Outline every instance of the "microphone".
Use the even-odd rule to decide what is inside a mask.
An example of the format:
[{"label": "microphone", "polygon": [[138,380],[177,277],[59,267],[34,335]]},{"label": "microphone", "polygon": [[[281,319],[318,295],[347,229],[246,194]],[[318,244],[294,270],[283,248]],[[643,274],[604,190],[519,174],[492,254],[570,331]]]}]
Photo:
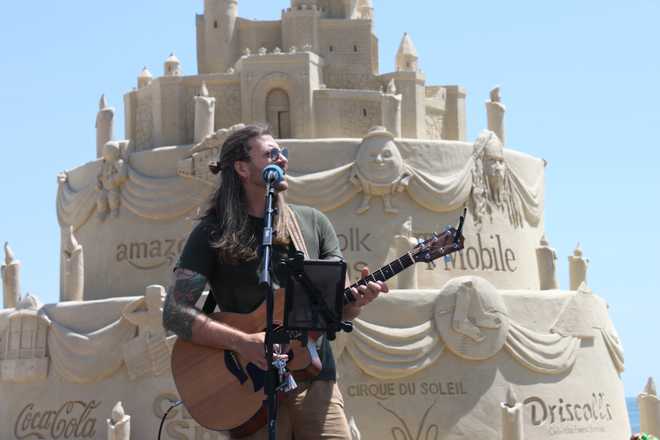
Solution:
[{"label": "microphone", "polygon": [[280,182],[284,179],[284,170],[279,166],[274,164],[270,164],[263,169],[262,174],[263,179],[266,184],[276,184]]}]

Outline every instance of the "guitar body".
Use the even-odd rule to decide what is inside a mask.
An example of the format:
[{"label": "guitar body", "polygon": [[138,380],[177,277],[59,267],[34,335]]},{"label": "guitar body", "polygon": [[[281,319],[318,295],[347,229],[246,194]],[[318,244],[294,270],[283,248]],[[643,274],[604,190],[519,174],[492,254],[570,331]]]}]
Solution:
[{"label": "guitar body", "polygon": [[[230,351],[198,345],[178,338],[173,348],[171,363],[173,378],[178,392],[186,408],[195,421],[209,430],[235,430],[237,434],[248,435],[261,427],[265,421],[262,405],[265,398],[264,385],[264,371],[251,364],[246,364],[238,354]],[[220,312],[212,314],[210,318],[223,323],[247,333],[256,333],[264,331],[266,320],[266,302],[250,314]],[[311,375],[317,375],[321,369],[320,362],[312,360],[307,348],[298,341],[294,341],[290,344],[289,361],[286,367],[293,372],[306,372]],[[284,292],[278,290],[275,295],[274,321],[282,322],[284,311]]]}]

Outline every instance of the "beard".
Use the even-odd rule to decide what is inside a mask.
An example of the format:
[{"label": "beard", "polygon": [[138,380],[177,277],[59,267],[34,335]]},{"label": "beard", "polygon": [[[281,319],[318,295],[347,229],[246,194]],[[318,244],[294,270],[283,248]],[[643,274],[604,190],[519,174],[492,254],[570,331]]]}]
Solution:
[{"label": "beard", "polygon": [[503,173],[496,172],[496,173],[487,176],[490,189],[491,195],[494,201],[499,204],[502,202],[502,198],[504,186],[504,180],[505,178]]},{"label": "beard", "polygon": [[287,190],[288,188],[288,183],[286,179],[286,178],[276,184],[275,187],[276,191],[281,192],[283,192]]}]

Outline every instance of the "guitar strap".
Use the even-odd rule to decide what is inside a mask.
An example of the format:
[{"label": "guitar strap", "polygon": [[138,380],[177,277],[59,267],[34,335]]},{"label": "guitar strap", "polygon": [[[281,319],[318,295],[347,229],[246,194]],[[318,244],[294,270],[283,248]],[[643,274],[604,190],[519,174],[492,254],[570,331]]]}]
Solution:
[{"label": "guitar strap", "polygon": [[286,226],[294,246],[298,251],[303,252],[305,259],[310,259],[310,256],[304,240],[304,237],[301,230],[295,214],[290,206],[286,205],[287,215],[286,222]]},{"label": "guitar strap", "polygon": [[[303,252],[305,259],[309,259],[309,254],[304,239],[304,237],[301,230],[296,216],[290,206],[286,205],[285,222],[285,226],[287,229],[291,238],[292,243],[296,250]],[[212,289],[209,292],[202,309],[204,314],[209,315],[214,312],[217,304]]]}]

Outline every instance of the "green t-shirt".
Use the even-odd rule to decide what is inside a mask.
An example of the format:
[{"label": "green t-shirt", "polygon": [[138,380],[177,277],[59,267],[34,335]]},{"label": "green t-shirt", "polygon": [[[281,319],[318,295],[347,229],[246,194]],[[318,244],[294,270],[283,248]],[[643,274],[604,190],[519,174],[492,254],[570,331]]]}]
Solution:
[{"label": "green t-shirt", "polygon": [[[265,293],[258,285],[258,273],[259,259],[234,265],[220,261],[216,250],[210,246],[211,220],[203,219],[191,232],[176,267],[191,270],[205,276],[208,281],[217,304],[222,311],[238,313],[250,313],[265,301]],[[298,221],[310,258],[315,259],[342,259],[339,242],[331,223],[323,213],[311,207],[290,205]],[[323,368],[317,379],[336,380],[335,365],[330,345],[324,337],[319,352]],[[261,244],[264,221],[260,218],[250,217],[249,220],[259,244]],[[286,255],[288,249],[278,246],[273,246],[273,259]]]}]

